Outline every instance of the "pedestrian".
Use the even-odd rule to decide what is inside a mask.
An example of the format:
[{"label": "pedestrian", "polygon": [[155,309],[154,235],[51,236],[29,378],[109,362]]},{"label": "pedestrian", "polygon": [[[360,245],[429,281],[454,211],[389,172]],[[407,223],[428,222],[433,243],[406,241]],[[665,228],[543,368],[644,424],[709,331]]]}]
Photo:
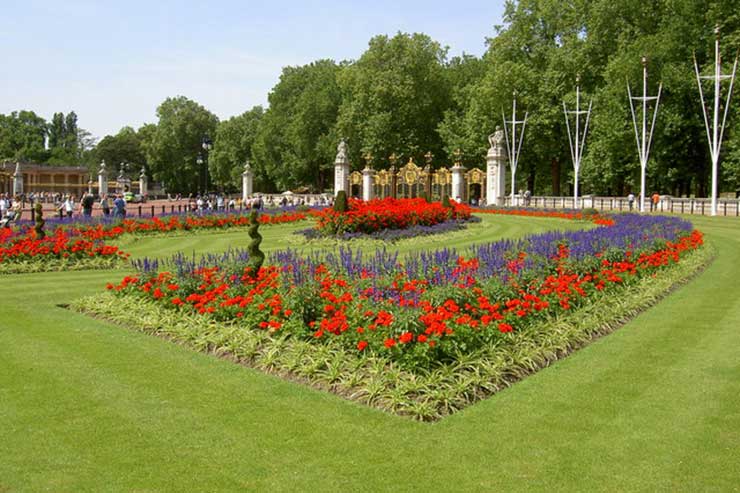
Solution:
[{"label": "pedestrian", "polygon": [[114,216],[122,219],[126,217],[126,202],[122,194],[118,194],[117,198],[114,201]]},{"label": "pedestrian", "polygon": [[630,211],[632,211],[634,206],[635,196],[632,192],[630,192],[627,197],[629,208]]},{"label": "pedestrian", "polygon": [[656,192],[654,192],[651,197],[651,212],[655,210],[657,210],[660,199],[660,195]]},{"label": "pedestrian", "polygon": [[60,206],[59,210],[64,212],[68,218],[72,218],[74,209],[74,196],[69,194],[65,199]]},{"label": "pedestrian", "polygon": [[109,216],[111,212],[111,204],[107,194],[103,194],[100,201],[100,205],[102,209],[104,216]]},{"label": "pedestrian", "polygon": [[94,203],[94,196],[90,193],[85,193],[81,201],[81,207],[84,217],[91,217]]}]

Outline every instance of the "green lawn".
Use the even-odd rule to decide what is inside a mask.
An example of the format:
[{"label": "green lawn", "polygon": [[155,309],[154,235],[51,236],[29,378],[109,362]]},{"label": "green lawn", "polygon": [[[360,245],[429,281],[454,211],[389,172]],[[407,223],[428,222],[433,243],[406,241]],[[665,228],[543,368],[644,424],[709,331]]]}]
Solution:
[{"label": "green lawn", "polygon": [[[393,416],[130,330],[125,330],[55,306],[101,289],[106,281],[120,279],[122,272],[96,271],[0,276],[0,491],[205,491],[245,489],[318,491],[563,490],[735,491],[740,481],[740,297],[735,293],[740,270],[740,220],[696,218],[696,223],[718,250],[718,258],[701,276],[622,329],[491,398],[432,425]],[[484,223],[443,243],[434,236],[400,244],[402,249],[455,246],[554,227],[573,227],[571,222],[488,216]],[[186,237],[142,239],[125,245],[134,255],[167,256],[177,250],[218,251],[248,240],[242,231]],[[298,226],[263,228],[266,250]]]}]

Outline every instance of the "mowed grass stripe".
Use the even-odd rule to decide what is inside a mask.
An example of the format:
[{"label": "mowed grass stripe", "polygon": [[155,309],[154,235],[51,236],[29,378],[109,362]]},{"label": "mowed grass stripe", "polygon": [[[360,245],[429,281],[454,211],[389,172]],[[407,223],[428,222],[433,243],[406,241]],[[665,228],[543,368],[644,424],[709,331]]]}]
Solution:
[{"label": "mowed grass stripe", "polygon": [[[343,246],[371,251],[378,247],[384,247],[401,253],[447,247],[462,249],[473,243],[482,243],[496,241],[503,238],[518,238],[528,234],[556,229],[565,230],[583,229],[590,226],[588,222],[538,218],[523,219],[510,216],[496,216],[488,214],[481,214],[482,222],[469,224],[467,229],[447,234],[443,236],[433,235],[398,241],[393,244],[385,244],[380,241],[350,241],[324,240],[316,242],[307,242],[303,236],[294,233],[299,230],[311,227],[312,221],[288,224],[261,226],[259,231],[263,238],[260,248],[265,252],[288,248],[306,251],[323,248],[336,248]],[[246,229],[212,232],[200,232],[188,235],[149,237],[124,237],[118,243],[124,251],[129,252],[134,259],[144,257],[166,259],[179,252],[189,255],[194,253],[198,256],[206,252],[222,252],[237,248],[246,249],[251,240],[248,235]]]},{"label": "mowed grass stripe", "polygon": [[[484,402],[431,426],[397,418],[150,337],[54,308],[56,302],[98,290],[111,274],[116,281],[121,272],[81,272],[9,276],[0,287],[0,375],[0,490],[53,491],[250,489],[343,491],[474,490],[708,490],[732,491],[740,481],[733,457],[740,456],[740,409],[738,324],[740,312],[733,282],[740,273],[740,222],[704,219],[700,225],[719,249],[719,259],[699,278],[613,334]],[[528,227],[530,219],[512,218]]]}]

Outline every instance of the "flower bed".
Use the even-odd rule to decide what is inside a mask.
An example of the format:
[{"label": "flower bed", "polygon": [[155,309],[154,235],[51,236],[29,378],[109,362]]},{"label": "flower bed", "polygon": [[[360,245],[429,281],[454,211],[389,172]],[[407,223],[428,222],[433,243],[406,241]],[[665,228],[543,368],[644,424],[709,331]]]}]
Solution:
[{"label": "flower bed", "polygon": [[579,220],[588,219],[598,225],[609,226],[613,225],[613,220],[607,217],[602,216],[597,212],[591,213],[587,213],[582,210],[570,209],[541,209],[519,208],[475,208],[474,212],[480,214],[509,215],[515,216],[530,217],[556,218],[572,220]]},{"label": "flower bed", "polygon": [[368,259],[350,249],[340,249],[339,253],[305,258],[290,250],[273,254],[270,267],[263,269],[256,280],[245,274],[242,262],[200,267],[177,265],[177,275],[165,273],[127,277],[119,285],[109,284],[108,288],[123,294],[151,298],[177,310],[194,311],[224,321],[244,320],[244,325],[273,331],[284,330],[296,336],[316,340],[328,339],[361,352],[376,352],[409,368],[424,368],[454,359],[457,353],[472,351],[506,333],[521,330],[588,302],[590,296],[650,274],[671,263],[679,262],[681,254],[702,245],[701,233],[690,230],[690,224],[676,218],[631,216],[617,216],[615,226],[568,233],[555,232],[531,236],[516,242],[504,241],[475,247],[464,254],[449,249],[409,256],[401,263],[396,256],[381,249]]},{"label": "flower bed", "polygon": [[[50,236],[42,240],[37,238],[30,221],[22,225],[18,230],[0,229],[0,273],[35,272],[39,271],[69,269],[109,268],[119,265],[130,256],[115,246],[107,245],[103,242],[128,234],[138,235],[197,230],[222,229],[249,226],[249,215],[232,213],[200,216],[196,215],[176,215],[161,217],[126,219],[99,219],[71,223],[52,219],[47,221],[47,228],[56,226]],[[302,221],[309,216],[304,212],[282,211],[269,214],[261,214],[259,220],[262,225],[281,224]]]},{"label": "flower bed", "polygon": [[[222,257],[218,266],[178,258],[172,265],[172,274],[146,271],[109,286],[109,293],[80,303],[78,308],[193,342],[199,348],[229,353],[266,369],[281,369],[351,394],[363,402],[427,420],[453,412],[568,352],[631,311],[648,305],[679,279],[683,279],[707,260],[701,234],[687,222],[674,218],[623,215],[614,218],[614,226],[572,233],[549,233],[474,247],[461,253],[450,250],[420,253],[401,260],[395,254],[379,251],[370,256],[344,248],[335,253],[316,253],[304,258],[289,250],[271,256],[272,267],[264,268],[256,280],[243,275],[243,263]],[[130,313],[135,305],[139,318]]]},{"label": "flower bed", "polygon": [[415,226],[432,226],[451,220],[465,220],[471,218],[471,209],[466,205],[450,201],[451,207],[447,208],[438,202],[429,202],[422,198],[410,199],[399,199],[387,198],[367,201],[348,199],[348,210],[344,212],[338,212],[330,208],[321,211],[316,214],[318,218],[316,228],[323,236],[339,236],[349,233],[372,234],[384,230],[402,230]]},{"label": "flower bed", "polygon": [[57,270],[104,268],[114,267],[126,261],[130,255],[121,251],[115,246],[105,245],[102,241],[87,239],[79,236],[75,236],[62,229],[57,229],[54,234],[41,239],[37,238],[34,230],[30,230],[22,236],[14,236],[12,241],[7,241],[9,236],[5,238],[6,242],[0,243],[0,273],[31,272]]}]

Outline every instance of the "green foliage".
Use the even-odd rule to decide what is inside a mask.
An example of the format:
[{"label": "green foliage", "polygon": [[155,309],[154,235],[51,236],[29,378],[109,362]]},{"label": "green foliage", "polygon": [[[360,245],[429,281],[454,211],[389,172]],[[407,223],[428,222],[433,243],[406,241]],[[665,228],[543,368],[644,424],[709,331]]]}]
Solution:
[{"label": "green foliage", "polygon": [[[144,146],[148,163],[154,180],[164,183],[168,190],[183,192],[195,192],[203,188],[205,167],[197,163],[198,155],[203,153],[202,144],[204,136],[215,134],[218,118],[199,104],[182,96],[167,98],[157,109],[158,122],[153,132],[147,136]],[[147,134],[152,130],[146,129]]]},{"label": "green foliage", "polygon": [[49,153],[45,148],[45,142],[47,127],[46,121],[32,111],[18,111],[5,115],[0,114],[0,159],[42,162],[49,158]]},{"label": "green foliage", "polygon": [[[253,159],[252,148],[256,139],[264,113],[262,106],[257,106],[246,112],[219,123],[216,131],[213,150],[208,163],[210,176],[214,183],[222,188],[231,190],[238,189],[241,185],[241,175],[246,161]],[[259,190],[265,190],[264,166],[258,165],[252,167],[255,174],[255,187]]]},{"label": "green foliage", "polygon": [[416,158],[416,162],[423,162],[423,154],[430,150],[437,155],[442,155],[442,142],[436,128],[451,100],[451,82],[445,72],[446,49],[426,35],[399,33],[392,38],[382,35],[372,38],[366,51],[356,62],[349,65],[339,74],[339,84],[344,95],[338,118],[339,134],[350,142],[350,157],[352,162],[359,163],[361,153],[370,152],[379,163],[386,163],[385,159],[393,153]]},{"label": "green foliage", "polygon": [[256,162],[256,181],[267,181],[279,190],[285,190],[304,185],[321,192],[329,185],[337,143],[341,140],[334,127],[342,98],[336,77],[343,68],[331,60],[319,60],[310,64],[298,67],[285,67],[278,83],[269,94],[269,109],[265,112],[252,152]]},{"label": "green foliage", "polygon": [[259,248],[262,241],[262,237],[258,230],[260,224],[259,221],[259,214],[257,210],[253,210],[250,215],[250,225],[248,229],[248,235],[252,240],[248,246],[249,259],[247,269],[250,275],[255,279],[258,275],[261,267],[264,262],[265,255]]},{"label": "green foliage", "polygon": [[444,194],[441,202],[443,207],[450,209],[452,208],[452,204],[450,203],[450,199],[448,195],[446,194]]},{"label": "green foliage", "polygon": [[340,190],[336,195],[333,207],[334,211],[339,213],[343,213],[347,212],[348,208],[347,196],[346,191]]},{"label": "green foliage", "polygon": [[109,170],[116,170],[120,163],[125,162],[129,164],[129,170],[138,172],[139,169],[147,164],[145,150],[143,144],[143,136],[141,132],[138,132],[131,127],[124,127],[115,135],[110,135],[103,138],[97,145],[95,149],[95,157],[98,163],[105,161]]},{"label": "green foliage", "polygon": [[34,228],[36,235],[36,239],[43,239],[46,235],[44,229],[45,221],[43,218],[43,208],[41,202],[36,202],[34,206]]}]

